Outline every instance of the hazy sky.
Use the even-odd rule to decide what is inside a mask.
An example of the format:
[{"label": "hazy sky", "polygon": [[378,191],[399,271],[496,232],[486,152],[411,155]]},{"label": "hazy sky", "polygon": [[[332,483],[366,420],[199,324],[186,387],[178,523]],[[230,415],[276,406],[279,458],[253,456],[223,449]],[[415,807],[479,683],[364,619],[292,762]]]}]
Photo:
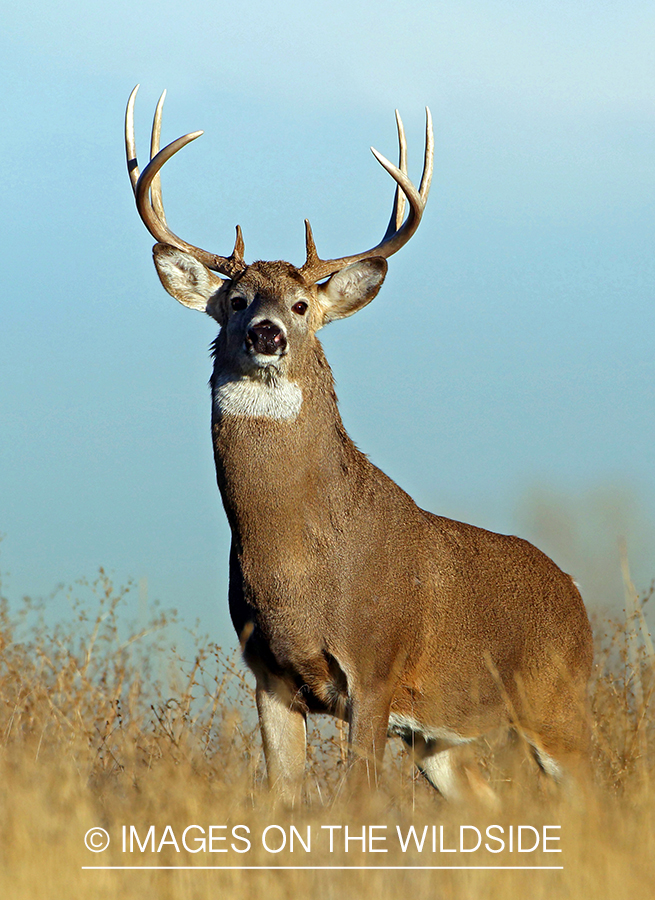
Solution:
[{"label": "hazy sky", "polygon": [[168,88],[163,140],[200,128],[206,134],[166,167],[163,191],[172,228],[193,243],[224,254],[230,250],[237,221],[244,229],[247,258],[304,259],[302,218],[310,216],[321,255],[345,255],[375,244],[385,228],[394,190],[367,147],[395,157],[394,106],[403,112],[410,143],[410,174],[420,178],[424,105],[430,105],[435,121],[436,163],[431,199],[418,235],[392,261],[383,291],[365,311],[322,332],[347,427],[358,444],[424,507],[493,529],[520,532],[553,552],[577,576],[615,566],[615,531],[626,532],[640,584],[655,576],[654,262],[655,6],[638,0],[390,3],[379,2],[241,3],[143,1],[42,3],[4,9],[0,49],[3,106],[0,157],[3,189],[0,464],[0,567],[8,594],[47,594],[55,586],[106,567],[119,581],[147,579],[149,595],[231,638],[226,609],[226,566],[229,538],[214,478],[209,431],[208,346],[216,331],[210,319],[180,307],[161,289],[149,256],[152,242],[136,213],[125,168],[121,122],[128,93],[138,80],[137,135],[142,158],[147,152],[149,122],[160,90]]}]

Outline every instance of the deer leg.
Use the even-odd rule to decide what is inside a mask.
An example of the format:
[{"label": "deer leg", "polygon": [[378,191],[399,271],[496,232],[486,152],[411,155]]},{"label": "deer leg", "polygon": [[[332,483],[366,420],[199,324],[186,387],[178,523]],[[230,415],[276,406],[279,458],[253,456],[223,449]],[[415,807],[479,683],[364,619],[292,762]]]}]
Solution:
[{"label": "deer leg", "polygon": [[547,794],[564,795],[570,800],[576,801],[580,799],[585,788],[589,785],[591,777],[590,764],[588,754],[578,750],[566,752],[552,752],[549,747],[547,751],[541,742],[534,737],[527,738],[532,754],[540,772],[540,783],[542,788]]},{"label": "deer leg", "polygon": [[306,724],[304,712],[293,705],[291,693],[287,685],[279,679],[268,679],[265,685],[258,681],[256,689],[256,699],[268,778],[270,788],[284,800],[293,804],[299,799],[305,765],[306,751]]},{"label": "deer leg", "polygon": [[355,792],[361,788],[377,788],[387,738],[390,702],[386,697],[371,693],[352,700],[350,711],[348,784]]},{"label": "deer leg", "polygon": [[435,741],[426,739],[421,734],[413,733],[411,743],[411,750],[414,763],[420,772],[428,781],[446,800],[456,801],[462,798],[462,785],[454,747],[438,747]]},{"label": "deer leg", "polygon": [[415,765],[433,787],[448,801],[459,802],[471,795],[490,809],[498,807],[498,799],[494,791],[481,774],[467,743],[445,746],[433,740],[426,740],[422,735],[414,735],[411,748]]}]

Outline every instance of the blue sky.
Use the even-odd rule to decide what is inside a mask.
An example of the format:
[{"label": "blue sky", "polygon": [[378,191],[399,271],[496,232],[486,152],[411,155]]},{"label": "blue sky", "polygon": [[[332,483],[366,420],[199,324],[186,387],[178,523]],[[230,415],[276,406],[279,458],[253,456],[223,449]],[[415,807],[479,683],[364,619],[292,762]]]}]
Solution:
[{"label": "blue sky", "polygon": [[136,215],[124,163],[121,124],[128,93],[138,80],[137,139],[145,157],[150,119],[160,90],[168,88],[163,140],[200,128],[206,134],[166,167],[163,191],[172,228],[195,244],[227,253],[238,221],[244,229],[247,258],[304,259],[302,220],[310,217],[321,255],[344,255],[377,243],[388,218],[393,188],[367,147],[395,156],[394,106],[403,113],[410,144],[410,174],[420,177],[424,105],[430,104],[435,122],[436,160],[431,199],[417,237],[392,260],[384,289],[367,310],[322,332],[347,427],[356,442],[424,507],[492,529],[524,534],[551,553],[595,596],[617,588],[616,537],[626,535],[636,581],[643,587],[655,576],[654,262],[655,8],[646,2],[501,2],[246,4],[147,2],[40,4],[4,11],[0,40],[4,135],[0,155],[4,195],[0,391],[2,419],[0,446],[0,569],[10,596],[48,594],[55,585],[107,568],[118,579],[147,580],[149,595],[231,640],[226,609],[226,565],[229,537],[214,479],[209,433],[208,346],[215,333],[211,320],[178,306],[160,287],[150,257],[151,240]]}]

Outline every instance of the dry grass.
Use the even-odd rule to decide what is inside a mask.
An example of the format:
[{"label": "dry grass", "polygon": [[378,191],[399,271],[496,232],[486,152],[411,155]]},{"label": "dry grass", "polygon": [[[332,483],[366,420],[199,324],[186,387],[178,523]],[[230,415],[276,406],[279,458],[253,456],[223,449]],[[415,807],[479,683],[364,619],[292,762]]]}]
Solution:
[{"label": "dry grass", "polygon": [[[364,805],[348,808],[337,800],[344,761],[343,735],[330,723],[312,724],[306,806],[292,814],[273,807],[266,791],[252,692],[237,656],[200,640],[188,660],[169,649],[168,616],[161,615],[142,629],[129,626],[130,591],[116,591],[103,572],[95,583],[72,591],[69,623],[48,627],[42,610],[28,603],[15,614],[0,600],[0,897],[21,898],[248,897],[390,897],[408,893],[441,898],[646,898],[654,896],[655,720],[655,657],[643,610],[653,592],[638,598],[625,569],[627,615],[619,620],[597,623],[598,645],[591,695],[594,782],[572,798],[545,794],[526,759],[515,760],[511,783],[503,760],[491,752],[485,761],[488,775],[502,791],[502,811],[447,806],[415,776],[399,748],[388,750],[381,790]],[[492,823],[503,827],[559,825],[561,853],[492,853],[484,849],[484,830]],[[181,835],[188,825],[226,827],[228,853],[186,852]],[[112,870],[84,870],[92,865],[119,866],[366,866],[367,870]],[[272,824],[288,830],[293,823],[304,840],[310,828],[311,853],[296,842],[294,852],[267,853],[260,842],[263,829]],[[456,847],[461,824],[475,826],[483,833],[483,845],[476,853],[439,852],[439,826],[444,826],[444,847]],[[357,841],[344,853],[344,826],[354,835],[369,826],[382,826],[373,835],[386,838],[387,853],[362,852]],[[122,851],[122,827],[134,825],[143,844],[150,825],[155,825],[156,844],[168,837],[160,852]],[[106,829],[113,839],[107,852],[95,854],[84,848],[85,832],[98,825]],[[412,823],[420,835],[429,826],[423,852],[400,851],[396,827],[405,835]],[[231,828],[246,824],[252,846],[246,854],[232,850]],[[473,870],[471,866],[564,866],[549,871]],[[379,870],[381,866],[466,866],[468,870]],[[327,825],[342,825],[330,854]],[[201,832],[194,829],[186,839],[192,848]],[[432,850],[432,825],[436,827],[437,853]],[[281,835],[269,832],[271,847]]]}]

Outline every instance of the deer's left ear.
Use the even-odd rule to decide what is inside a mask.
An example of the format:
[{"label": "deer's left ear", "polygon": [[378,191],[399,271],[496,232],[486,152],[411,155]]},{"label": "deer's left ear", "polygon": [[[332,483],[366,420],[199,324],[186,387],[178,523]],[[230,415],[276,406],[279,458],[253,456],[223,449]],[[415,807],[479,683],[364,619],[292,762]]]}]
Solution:
[{"label": "deer's left ear", "polygon": [[333,320],[350,316],[371,302],[378,292],[385,278],[388,266],[386,260],[380,257],[374,257],[353,263],[332,275],[328,281],[318,286],[318,297],[323,313],[322,326]]}]

